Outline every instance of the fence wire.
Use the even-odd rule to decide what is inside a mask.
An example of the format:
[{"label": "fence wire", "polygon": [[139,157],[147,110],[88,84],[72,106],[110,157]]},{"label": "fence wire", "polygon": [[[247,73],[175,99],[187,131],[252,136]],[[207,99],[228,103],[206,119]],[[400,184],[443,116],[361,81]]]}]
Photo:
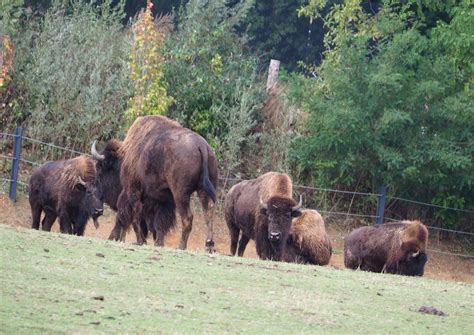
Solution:
[{"label": "fence wire", "polygon": [[56,148],[61,150],[66,151],[77,154],[81,155],[85,155],[90,156],[89,154],[83,153],[79,151],[58,146],[54,144],[45,142],[31,138],[26,136],[22,136],[22,138],[30,141],[36,143],[44,145],[50,147]]},{"label": "fence wire", "polygon": [[[295,184],[294,188],[302,190],[307,190],[340,194],[378,197],[382,194],[374,193],[339,190],[302,185]],[[474,214],[474,211],[469,209],[461,209],[427,203],[394,196],[390,196],[386,195],[387,199],[411,203],[429,207],[458,211],[463,213]],[[375,219],[379,217],[377,215],[361,214],[328,210],[318,209],[318,211],[326,215],[330,215],[351,217]],[[26,136],[22,136],[22,139],[49,147],[72,153],[78,155],[91,155],[75,150],[66,148],[50,143],[39,140]],[[470,236],[474,236],[474,233],[432,226],[426,226],[430,229],[458,234],[462,234]],[[227,177],[219,177],[219,181],[232,182],[230,186],[238,182],[244,181],[246,179]],[[43,163],[24,158],[20,158],[21,162],[34,166],[39,166]],[[13,138],[18,135],[2,132],[0,132],[0,136]],[[11,160],[13,160],[13,157],[8,155],[0,154],[0,158]],[[0,178],[1,181],[10,183],[12,180],[8,178]],[[17,183],[21,185],[27,185],[27,183],[17,179]],[[385,220],[390,221],[401,221],[396,219],[386,217]],[[434,252],[447,253],[441,251],[431,250]],[[455,255],[463,255],[461,254],[452,254]]]},{"label": "fence wire", "polygon": [[450,207],[439,205],[432,204],[418,201],[406,199],[398,197],[392,196],[386,196],[387,199],[392,199],[406,202],[411,203],[422,205],[430,207],[445,209],[474,214],[474,210],[468,210]]}]

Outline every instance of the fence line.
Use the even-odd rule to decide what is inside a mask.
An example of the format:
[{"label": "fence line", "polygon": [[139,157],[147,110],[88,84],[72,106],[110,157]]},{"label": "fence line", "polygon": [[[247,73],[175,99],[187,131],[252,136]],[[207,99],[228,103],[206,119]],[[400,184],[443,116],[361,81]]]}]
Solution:
[{"label": "fence line", "polygon": [[[10,182],[14,181],[12,179],[0,177],[0,180],[6,182]],[[16,182],[23,185],[27,186],[29,184],[22,181],[18,180],[17,180]]]},{"label": "fence line", "polygon": [[[377,193],[359,192],[329,189],[295,184],[294,187],[299,189],[338,193],[351,195],[372,196],[380,197],[384,195]],[[401,201],[427,206],[463,212],[471,214],[474,213],[474,210],[467,210],[431,204],[402,198],[393,196],[386,196],[386,198]],[[21,138],[32,142],[80,155],[91,155],[75,150],[66,148],[50,143],[45,142],[22,135]],[[322,213],[333,215],[367,218],[376,219],[380,218],[380,215],[372,215],[341,212],[318,210]],[[442,228],[431,226],[427,226],[428,228],[443,231],[474,236],[474,233]],[[219,177],[219,180],[227,182],[228,181],[234,181],[238,182],[246,180],[241,178]],[[19,161],[35,166],[39,166],[42,164],[23,158],[19,158]],[[13,138],[18,137],[18,135],[0,132],[0,136],[13,137]],[[0,158],[5,158],[11,160],[15,159],[14,157],[2,154],[0,154]],[[392,218],[384,218],[389,221],[400,221]],[[11,182],[11,179],[0,178],[0,180]],[[18,180],[17,183],[24,185],[28,184]]]},{"label": "fence line", "polygon": [[387,198],[403,201],[418,204],[433,207],[439,208],[452,210],[474,214],[474,210],[467,210],[463,209],[455,208],[444,206],[427,203],[422,202],[413,200],[406,199],[394,196],[387,196]]},{"label": "fence line", "polygon": [[[305,189],[321,191],[337,193],[341,193],[355,195],[377,196],[379,196],[382,194],[374,193],[358,192],[354,191],[334,190],[335,189],[321,188],[302,185],[294,184],[293,186],[296,188],[301,188]],[[220,180],[231,181],[245,181],[245,179],[237,178],[229,178],[219,177]]]},{"label": "fence line", "polygon": [[11,156],[0,154],[0,158],[5,158],[10,160],[14,158]]},{"label": "fence line", "polygon": [[40,166],[43,164],[39,163],[25,159],[20,158],[20,161],[26,163],[30,164],[34,166]]},{"label": "fence line", "polygon": [[83,153],[75,150],[62,147],[58,146],[54,144],[45,142],[38,140],[25,136],[22,137],[22,138],[30,141],[51,147],[52,147],[73,153],[79,154],[82,155],[86,155],[90,156],[89,154]]},{"label": "fence line", "polygon": [[0,136],[10,137],[14,137],[16,135],[8,133],[0,132]]},{"label": "fence line", "polygon": [[474,259],[474,255],[470,255],[455,253],[447,252],[439,250],[431,249],[426,249],[427,251],[436,253],[448,255],[460,257],[466,258],[470,258]]},{"label": "fence line", "polygon": [[428,228],[437,230],[449,232],[463,234],[474,236],[474,233],[461,231],[453,230],[451,229],[441,228],[433,226],[427,226]]},{"label": "fence line", "polygon": [[377,218],[379,216],[373,215],[357,214],[353,213],[335,212],[331,211],[327,211],[318,209],[317,211],[321,213],[331,214],[338,215],[348,216],[361,217],[373,218]]}]

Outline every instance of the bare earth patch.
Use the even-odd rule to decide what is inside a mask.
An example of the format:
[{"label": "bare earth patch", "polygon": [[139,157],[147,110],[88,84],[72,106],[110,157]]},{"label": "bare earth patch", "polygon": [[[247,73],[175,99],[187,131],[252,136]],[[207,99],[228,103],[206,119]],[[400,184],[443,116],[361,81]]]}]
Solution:
[{"label": "bare earth patch", "polygon": [[[425,277],[435,279],[465,282],[474,285],[474,260],[436,253],[430,253],[428,262],[425,269]],[[31,226],[31,214],[28,199],[22,195],[15,204],[10,201],[7,195],[0,193],[0,224],[27,228]],[[195,207],[193,227],[188,243],[188,250],[203,250],[206,237],[206,228],[201,211]],[[327,229],[333,248],[333,254],[329,265],[340,269],[344,268],[343,251],[343,237],[348,233],[331,226]],[[214,218],[214,235],[217,252],[223,254],[229,254],[229,243],[227,226],[220,212],[216,212]],[[114,224],[115,213],[107,208],[104,215],[99,219],[100,227],[96,230],[91,222],[87,225],[85,236],[103,239],[107,239]],[[180,237],[180,221],[178,216],[177,226],[165,239],[165,246],[177,248]],[[250,258],[257,258],[254,242],[250,240],[244,256]],[[127,243],[133,244],[136,240],[132,229],[127,235]],[[53,226],[52,230],[58,233],[60,225],[56,222]],[[153,241],[149,239],[148,244],[153,245]],[[442,249],[449,249],[448,245]]]}]

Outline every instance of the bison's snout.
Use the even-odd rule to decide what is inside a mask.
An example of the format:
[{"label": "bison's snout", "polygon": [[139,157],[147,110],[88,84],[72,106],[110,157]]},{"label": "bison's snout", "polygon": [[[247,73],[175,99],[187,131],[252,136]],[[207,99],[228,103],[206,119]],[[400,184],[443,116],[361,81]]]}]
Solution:
[{"label": "bison's snout", "polygon": [[97,217],[102,215],[104,211],[102,208],[96,208],[94,211],[94,216],[96,216]]},{"label": "bison's snout", "polygon": [[270,232],[268,238],[269,236],[269,240],[273,242],[279,241],[281,239],[281,235],[283,235],[279,232]]}]

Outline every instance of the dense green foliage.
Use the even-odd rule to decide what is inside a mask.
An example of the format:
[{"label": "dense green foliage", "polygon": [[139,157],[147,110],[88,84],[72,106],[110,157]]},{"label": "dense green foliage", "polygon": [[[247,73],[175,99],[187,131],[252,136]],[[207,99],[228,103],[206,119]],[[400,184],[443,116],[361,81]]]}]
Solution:
[{"label": "dense green foliage", "polygon": [[70,148],[83,148],[89,145],[91,139],[99,137],[111,138],[121,125],[122,116],[130,95],[130,81],[128,77],[127,58],[130,52],[129,36],[123,33],[121,23],[122,11],[111,9],[109,2],[100,7],[93,7],[75,0],[68,8],[58,5],[51,7],[41,19],[31,19],[24,22],[26,27],[16,34],[12,34],[17,56],[12,74],[17,92],[8,103],[10,107],[3,111],[2,123],[5,119],[13,127],[22,123],[27,129],[30,136],[57,143]]},{"label": "dense green foliage", "polygon": [[[474,163],[473,158],[474,148],[473,51],[474,17],[468,1],[449,2],[409,1],[403,5],[393,1],[386,1],[378,14],[373,15],[364,11],[358,1],[348,1],[344,5],[336,6],[325,18],[329,31],[325,41],[329,49],[321,66],[314,69],[315,78],[301,78],[300,84],[306,87],[301,94],[301,107],[310,114],[306,133],[294,141],[293,161],[301,177],[319,185],[376,192],[378,185],[387,185],[391,194],[460,208],[473,206]],[[436,12],[439,17],[448,17],[431,26],[426,25],[426,14]],[[456,218],[447,218],[438,212],[438,217],[453,225],[460,223]]]},{"label": "dense green foliage", "polygon": [[191,0],[177,13],[177,28],[168,41],[165,53],[165,77],[168,83],[168,93],[174,97],[174,104],[167,114],[204,136],[217,151],[224,169],[233,169],[239,160],[240,150],[246,139],[247,134],[257,120],[256,112],[259,105],[264,87],[257,73],[257,59],[247,53],[245,36],[237,34],[235,27],[241,23],[253,2],[245,0],[232,8],[226,7],[226,1],[215,1]]}]

